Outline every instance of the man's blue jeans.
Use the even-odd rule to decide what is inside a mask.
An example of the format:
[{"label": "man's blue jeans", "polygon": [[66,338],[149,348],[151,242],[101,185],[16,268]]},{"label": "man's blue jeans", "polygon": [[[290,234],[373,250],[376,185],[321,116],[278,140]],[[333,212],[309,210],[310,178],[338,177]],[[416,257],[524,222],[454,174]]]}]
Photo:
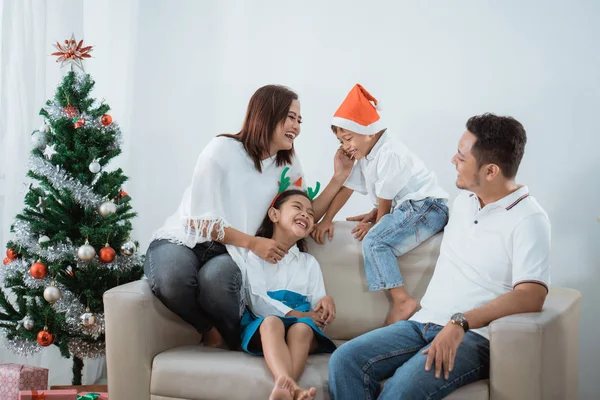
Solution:
[{"label": "man's blue jeans", "polygon": [[[400,321],[392,325],[372,331],[343,344],[333,354],[329,363],[329,387],[331,399],[335,400],[374,399],[386,400],[411,399],[441,399],[460,387],[489,377],[489,340],[473,332],[467,332],[456,353],[454,367],[446,381],[443,374],[436,380],[433,365],[430,371],[425,370],[427,355],[422,353],[444,327],[429,323],[425,324],[412,321]],[[388,378],[379,396],[377,395],[381,382]]]}]

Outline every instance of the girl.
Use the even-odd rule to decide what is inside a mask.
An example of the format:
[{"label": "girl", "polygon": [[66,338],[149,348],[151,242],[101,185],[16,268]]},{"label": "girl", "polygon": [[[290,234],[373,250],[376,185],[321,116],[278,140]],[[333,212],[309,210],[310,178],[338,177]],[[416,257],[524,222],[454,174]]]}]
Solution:
[{"label": "girl", "polygon": [[[245,308],[241,294],[242,276],[237,263],[244,259],[246,250],[250,250],[266,262],[274,263],[282,259],[288,251],[275,240],[253,236],[277,191],[277,187],[273,184],[286,166],[296,178],[302,176],[302,169],[294,153],[294,141],[299,136],[302,119],[297,94],[284,86],[268,85],[257,90],[250,100],[241,132],[233,135],[223,135],[212,139],[199,155],[190,184],[183,194],[178,210],[166,220],[163,226],[154,233],[145,260],[144,271],[153,292],[167,307],[202,333],[202,340],[206,346],[238,348],[240,337],[240,318]],[[321,216],[350,172],[352,162],[338,150],[335,160],[335,175],[326,189],[314,202],[315,216]]]},{"label": "girl", "polygon": [[333,352],[336,346],[321,330],[335,319],[335,306],[332,298],[326,295],[321,270],[315,258],[305,252],[304,240],[310,233],[314,225],[315,212],[308,195],[302,190],[287,190],[277,197],[258,231],[256,236],[273,239],[287,249],[287,254],[275,265],[266,262],[257,255],[250,252],[245,266],[248,309],[242,318],[242,348],[250,354],[263,355],[276,383],[270,399],[314,399],[316,388],[302,389],[296,383],[304,369],[309,353],[318,352]]},{"label": "girl", "polygon": [[397,262],[397,257],[411,250],[430,237],[443,230],[448,220],[447,194],[437,183],[437,178],[414,153],[405,146],[388,135],[376,108],[377,100],[358,84],[353,88],[335,114],[331,127],[342,145],[342,149],[353,159],[357,160],[349,178],[336,196],[322,221],[313,232],[313,238],[321,244],[326,233],[331,237],[333,233],[332,219],[355,191],[368,195],[374,206],[370,212],[347,220],[360,222],[352,232],[362,242],[364,265],[369,291],[388,290],[393,303],[384,324],[389,325],[409,318],[416,310],[418,302],[407,293]]}]

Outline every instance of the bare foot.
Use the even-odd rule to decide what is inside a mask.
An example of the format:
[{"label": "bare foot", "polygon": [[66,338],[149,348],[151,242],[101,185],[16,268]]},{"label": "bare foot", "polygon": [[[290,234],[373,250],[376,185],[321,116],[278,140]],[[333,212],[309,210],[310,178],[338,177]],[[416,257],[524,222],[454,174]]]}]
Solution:
[{"label": "bare foot", "polygon": [[295,386],[294,381],[289,378],[290,377],[280,376],[277,380],[270,396],[268,400],[293,400],[293,394]]},{"label": "bare foot", "polygon": [[384,326],[390,325],[402,320],[407,320],[413,315],[416,310],[418,306],[418,302],[414,298],[408,297],[407,299],[401,302],[394,302],[392,308],[387,316],[385,321]]},{"label": "bare foot", "polygon": [[307,390],[297,387],[294,392],[294,400],[312,400],[315,398],[316,394],[316,388],[312,387],[311,388]]},{"label": "bare foot", "polygon": [[228,349],[221,335],[217,329],[214,327],[207,332],[203,334],[202,341],[205,347]]}]

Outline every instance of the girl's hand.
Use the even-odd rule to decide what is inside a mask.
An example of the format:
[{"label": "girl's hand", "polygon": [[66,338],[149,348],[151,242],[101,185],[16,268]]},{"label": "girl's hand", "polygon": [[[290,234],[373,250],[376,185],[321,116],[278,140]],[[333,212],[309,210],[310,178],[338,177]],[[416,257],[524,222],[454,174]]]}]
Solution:
[{"label": "girl's hand", "polygon": [[350,232],[354,234],[354,238],[359,239],[357,240],[362,241],[368,232],[373,226],[373,223],[369,222],[361,222]]},{"label": "girl's hand", "polygon": [[335,304],[333,300],[330,296],[325,296],[318,302],[316,308],[315,306],[314,312],[320,315],[320,318],[324,321],[325,325],[330,324],[335,319],[336,313],[336,309]]},{"label": "girl's hand", "polygon": [[333,227],[332,221],[326,220],[325,219],[316,225],[311,233],[311,237],[319,244],[324,244],[325,235],[329,236],[329,240],[333,239],[334,228]]},{"label": "girl's hand", "polygon": [[337,151],[334,157],[334,177],[344,181],[348,178],[354,164],[353,160],[345,154],[341,147]]},{"label": "girl's hand", "polygon": [[303,313],[305,318],[306,317],[311,318],[315,324],[316,325],[320,328],[323,329],[325,325],[325,321],[320,316],[317,312],[311,311]]},{"label": "girl's hand", "polygon": [[269,263],[274,264],[281,260],[287,253],[287,251],[284,246],[274,240],[260,237],[254,237],[250,244],[249,250],[250,250]]}]

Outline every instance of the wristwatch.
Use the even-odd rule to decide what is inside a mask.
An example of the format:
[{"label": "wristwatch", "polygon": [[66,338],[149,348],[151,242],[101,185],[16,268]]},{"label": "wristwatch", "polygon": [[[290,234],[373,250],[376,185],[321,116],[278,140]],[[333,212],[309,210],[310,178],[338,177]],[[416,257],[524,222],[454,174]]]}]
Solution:
[{"label": "wristwatch", "polygon": [[459,312],[460,313],[455,313],[451,318],[451,322],[454,324],[461,326],[465,332],[466,333],[470,328],[469,329],[469,324],[464,314]]}]

